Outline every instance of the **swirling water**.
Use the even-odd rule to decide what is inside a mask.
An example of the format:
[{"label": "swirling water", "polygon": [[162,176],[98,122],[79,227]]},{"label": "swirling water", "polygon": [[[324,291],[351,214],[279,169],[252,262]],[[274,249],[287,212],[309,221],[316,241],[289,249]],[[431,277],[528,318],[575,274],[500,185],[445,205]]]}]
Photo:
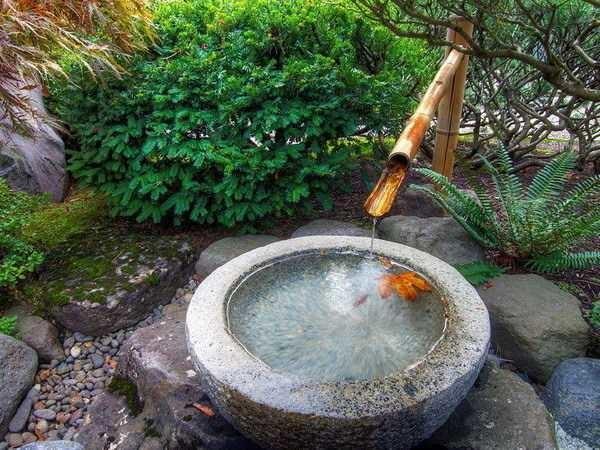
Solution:
[{"label": "swirling water", "polygon": [[436,292],[424,293],[414,302],[408,302],[394,295],[387,299],[380,298],[377,288],[378,279],[386,273],[407,270],[397,265],[388,270],[373,256],[348,253],[330,253],[326,254],[306,254],[289,258],[259,269],[240,283],[231,296],[227,304],[228,325],[233,336],[253,355],[277,371],[322,381],[367,379],[381,377],[414,364],[423,358],[442,335],[445,323],[444,305]]}]

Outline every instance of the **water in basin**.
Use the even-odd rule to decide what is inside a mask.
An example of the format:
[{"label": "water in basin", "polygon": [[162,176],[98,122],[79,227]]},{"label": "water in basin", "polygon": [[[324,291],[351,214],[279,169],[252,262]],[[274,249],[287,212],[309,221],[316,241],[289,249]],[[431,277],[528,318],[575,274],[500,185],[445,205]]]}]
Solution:
[{"label": "water in basin", "polygon": [[227,304],[228,325],[232,334],[247,351],[275,370],[323,381],[368,379],[382,376],[408,367],[420,361],[432,348],[442,335],[445,323],[443,302],[435,291],[423,293],[414,301],[410,302],[393,295],[386,299],[380,297],[377,286],[383,274],[408,270],[395,264],[387,270],[376,257],[346,253],[296,255],[261,268],[250,275],[235,289]]}]

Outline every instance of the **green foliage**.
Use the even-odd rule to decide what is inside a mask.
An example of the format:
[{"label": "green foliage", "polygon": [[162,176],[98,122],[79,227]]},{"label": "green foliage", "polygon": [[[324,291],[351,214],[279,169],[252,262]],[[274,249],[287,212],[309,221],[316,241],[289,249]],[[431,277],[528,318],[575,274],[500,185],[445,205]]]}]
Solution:
[{"label": "green foliage", "polygon": [[597,302],[594,302],[591,310],[589,314],[589,318],[590,322],[594,328],[599,329],[600,329],[600,301],[595,301]]},{"label": "green foliage", "polygon": [[600,175],[593,176],[581,182],[567,193],[563,191],[570,171],[575,165],[575,155],[569,152],[563,153],[536,174],[528,189],[523,188],[521,181],[511,172],[512,165],[508,153],[504,150],[499,150],[496,164],[485,161],[493,186],[488,190],[482,187],[479,181],[471,179],[470,186],[475,192],[478,198],[472,197],[452,184],[447,178],[428,169],[416,169],[440,188],[438,192],[424,187],[413,187],[418,190],[426,191],[482,246],[500,251],[512,258],[523,261],[533,270],[549,272],[564,269],[581,269],[600,264],[600,251],[572,252],[575,245],[580,247],[600,233]]},{"label": "green foliage", "polygon": [[[72,130],[80,146],[70,157],[70,170],[79,180],[106,193],[115,214],[134,217],[138,220],[215,223],[230,227],[242,223],[251,224],[265,217],[289,216],[300,208],[308,207],[313,199],[329,205],[331,187],[350,162],[346,137],[367,133],[392,133],[413,106],[413,94],[428,81],[433,57],[420,42],[396,39],[386,30],[363,20],[345,7],[309,0],[224,0],[171,0],[156,3],[155,20],[160,41],[154,53],[135,58],[128,77],[107,80],[100,86],[81,77],[76,86],[58,86],[54,91],[54,108]],[[70,72],[76,78],[77,67]]]},{"label": "green foliage", "polygon": [[505,269],[489,263],[481,261],[469,263],[455,266],[457,270],[462,274],[465,279],[475,286],[481,285],[503,273]]},{"label": "green foliage", "polygon": [[16,329],[17,317],[15,316],[0,316],[0,334],[10,335],[14,337],[16,333]]},{"label": "green foliage", "polygon": [[31,196],[27,194],[13,191],[9,188],[4,180],[0,178],[0,289],[14,286],[20,280],[35,269],[43,261],[43,255],[19,236],[22,228],[27,222],[32,212],[37,210],[49,202],[45,196]]}]

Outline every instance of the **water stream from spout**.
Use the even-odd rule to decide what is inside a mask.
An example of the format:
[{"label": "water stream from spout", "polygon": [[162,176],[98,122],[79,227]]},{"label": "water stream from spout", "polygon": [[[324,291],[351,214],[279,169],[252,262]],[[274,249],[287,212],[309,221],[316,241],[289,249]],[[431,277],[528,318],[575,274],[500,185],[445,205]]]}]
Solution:
[{"label": "water stream from spout", "polygon": [[371,237],[370,252],[371,256],[373,254],[374,240],[375,236],[377,219],[376,217],[372,217],[372,224]]}]

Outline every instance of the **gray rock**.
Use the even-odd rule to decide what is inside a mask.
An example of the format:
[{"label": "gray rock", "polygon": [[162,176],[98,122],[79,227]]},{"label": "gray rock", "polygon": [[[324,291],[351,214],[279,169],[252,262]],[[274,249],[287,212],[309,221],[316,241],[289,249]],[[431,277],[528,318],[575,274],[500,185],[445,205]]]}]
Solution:
[{"label": "gray rock", "polygon": [[378,225],[379,237],[383,239],[404,244],[429,253],[452,265],[462,264],[484,259],[483,249],[475,242],[469,236],[455,220],[449,217],[438,217],[422,218],[410,216],[391,216],[382,220]]},{"label": "gray rock", "polygon": [[27,345],[6,335],[0,334],[0,437],[6,433],[10,421],[33,383],[38,364],[38,360],[37,353]]},{"label": "gray rock", "polygon": [[55,440],[53,441],[47,441],[31,443],[21,447],[21,450],[86,450],[82,445],[72,441],[62,440]]},{"label": "gray rock", "polygon": [[34,416],[38,418],[50,421],[53,421],[56,417],[56,412],[50,409],[39,409],[34,411]]},{"label": "gray rock", "polygon": [[144,401],[144,414],[154,419],[153,427],[163,436],[168,437],[171,448],[249,449],[255,448],[218,414],[212,417],[207,417],[192,407],[192,403],[207,399],[200,386],[199,377],[194,370],[188,354],[185,337],[185,317],[187,305],[169,305],[164,308],[164,316],[161,321],[150,326],[138,330],[123,344],[118,370],[120,376],[127,378],[136,385],[138,394]]},{"label": "gray rock", "polygon": [[76,342],[82,343],[88,341],[93,340],[93,338],[89,336],[87,336],[79,332],[75,332],[73,335],[73,339],[74,338]]},{"label": "gray rock", "polygon": [[371,231],[367,229],[357,226],[351,223],[334,220],[322,219],[318,219],[300,227],[294,231],[291,237],[294,238],[306,236],[319,235],[357,236],[370,237],[371,235]]},{"label": "gray rock", "polygon": [[[394,211],[398,211],[398,215],[413,216],[424,218],[429,217],[445,217],[446,215],[444,209],[438,206],[435,202],[428,194],[411,189],[412,185],[409,185],[397,198]],[[429,184],[425,184],[424,186],[433,188],[433,185]]]},{"label": "gray rock", "polygon": [[93,353],[89,356],[90,362],[91,360],[93,367],[94,365],[94,369],[98,369],[104,365],[104,358],[100,355],[96,353]]},{"label": "gray rock", "polygon": [[[158,305],[168,302],[177,288],[187,280],[193,268],[192,249],[187,241],[175,237],[127,234],[110,229],[104,229],[86,238],[95,242],[92,246],[87,242],[77,245],[73,245],[65,255],[60,267],[56,267],[40,287],[47,291],[49,299],[63,299],[59,301],[49,301],[53,306],[50,312],[57,321],[66,328],[85,335],[100,336],[141,322]],[[75,269],[82,260],[91,266],[87,270]],[[70,356],[76,358],[80,355],[76,347],[71,348]]]},{"label": "gray rock", "polygon": [[448,420],[420,449],[431,449],[438,448],[462,450],[469,449],[504,450],[522,449],[533,450],[554,450],[556,446],[554,441],[550,417],[543,403],[539,398],[532,387],[513,372],[498,367],[488,362],[484,367],[474,387]]},{"label": "gray rock", "polygon": [[[0,176],[6,179],[8,184],[14,189],[31,193],[49,193],[53,201],[60,201],[64,198],[67,181],[64,144],[56,132],[49,126],[43,123],[32,123],[35,129],[30,136],[26,136],[11,127],[3,111],[0,110],[0,172]],[[33,109],[38,111],[42,115],[46,114],[43,102],[42,90],[40,86],[30,89],[22,89],[21,84],[13,84],[9,83],[4,86],[18,92]]]},{"label": "gray rock", "polygon": [[39,393],[34,387],[28,393],[19,406],[8,426],[9,432],[13,433],[17,433],[23,430],[27,423],[31,409],[33,405],[34,400]]},{"label": "gray rock", "polygon": [[201,276],[207,276],[217,268],[238,256],[247,252],[280,240],[277,237],[268,235],[246,235],[244,236],[224,238],[213,243],[202,252],[195,266],[196,273]]},{"label": "gray rock", "polygon": [[58,331],[55,326],[40,317],[34,316],[25,316],[18,319],[17,324],[18,335],[20,339],[35,350],[38,354],[40,362],[48,363],[53,360],[60,360],[64,359],[64,353],[58,337]]},{"label": "gray rock", "polygon": [[548,381],[553,371],[561,361],[585,355],[588,342],[588,327],[581,315],[577,298],[562,290],[552,283],[537,275],[505,275],[492,279],[488,287],[482,287],[477,290],[489,310],[492,327],[492,340],[500,356],[514,362],[517,367],[534,379],[544,383]]},{"label": "gray rock", "polygon": [[67,373],[71,370],[68,364],[66,363],[61,363],[56,369],[56,373],[60,375],[63,375]]},{"label": "gray rock", "polygon": [[600,448],[600,360],[589,358],[577,358],[564,361],[556,368],[547,386],[548,405],[554,417],[564,432],[573,437],[584,442],[592,448]]}]

